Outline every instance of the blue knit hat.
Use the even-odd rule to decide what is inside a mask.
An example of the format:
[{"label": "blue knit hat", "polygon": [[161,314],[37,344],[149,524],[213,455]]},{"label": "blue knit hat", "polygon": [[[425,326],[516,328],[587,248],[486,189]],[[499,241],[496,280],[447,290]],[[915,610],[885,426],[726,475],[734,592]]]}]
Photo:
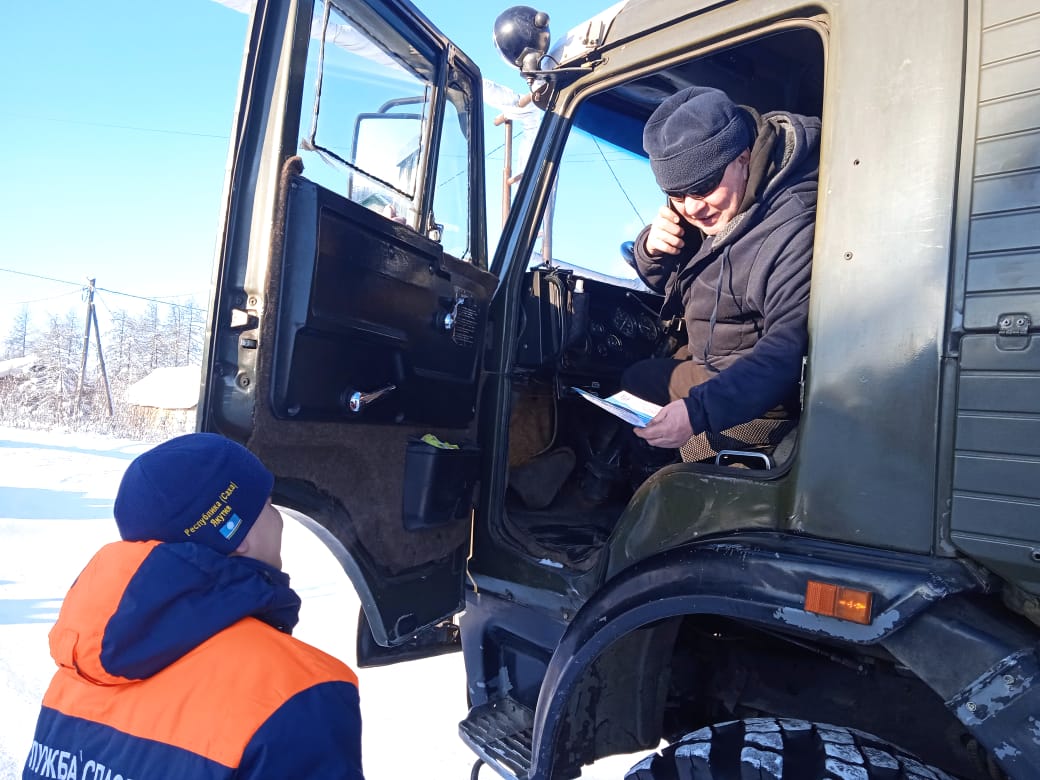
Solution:
[{"label": "blue knit hat", "polygon": [[114,515],[122,539],[129,541],[197,542],[227,555],[233,552],[248,533],[271,494],[273,477],[256,456],[239,444],[221,436],[207,433],[193,433],[171,439],[142,454],[132,461],[122,479],[114,506]]},{"label": "blue knit hat", "polygon": [[753,121],[747,113],[735,105],[724,92],[710,87],[694,86],[679,91],[662,102],[652,114],[644,127],[643,144],[650,157],[651,168],[661,189],[667,192],[697,192],[708,182],[719,179],[725,168],[754,142]]}]

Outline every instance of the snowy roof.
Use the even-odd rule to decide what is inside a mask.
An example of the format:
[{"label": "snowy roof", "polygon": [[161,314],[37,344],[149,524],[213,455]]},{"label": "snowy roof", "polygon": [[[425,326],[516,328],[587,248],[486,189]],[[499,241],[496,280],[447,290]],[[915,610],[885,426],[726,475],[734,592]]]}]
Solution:
[{"label": "snowy roof", "polygon": [[184,366],[159,368],[129,387],[126,394],[126,401],[134,405],[167,409],[193,409],[197,404],[200,392],[201,374],[201,366]]},{"label": "snowy roof", "polygon": [[27,356],[0,361],[0,378],[21,374],[28,373],[34,365],[38,363],[40,359],[35,355],[29,355]]}]

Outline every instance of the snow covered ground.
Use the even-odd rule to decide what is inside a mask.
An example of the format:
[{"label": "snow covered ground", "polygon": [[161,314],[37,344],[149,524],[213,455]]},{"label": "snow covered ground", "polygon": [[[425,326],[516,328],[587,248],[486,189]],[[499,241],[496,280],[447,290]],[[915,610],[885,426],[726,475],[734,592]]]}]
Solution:
[{"label": "snow covered ground", "polygon": [[[30,745],[39,703],[55,667],[48,653],[47,636],[69,586],[96,549],[118,537],[111,512],[119,481],[129,461],[151,444],[84,434],[26,431],[0,427],[0,692],[0,780],[18,779]],[[461,654],[452,655],[358,672],[362,702],[364,767],[367,780],[399,780],[416,776],[436,780],[466,780],[475,758],[458,737],[457,724],[466,715],[465,680]],[[282,561],[304,603],[295,635],[354,666],[354,647],[358,601],[351,584],[330,553],[312,534],[293,522],[287,520]],[[621,778],[635,758],[603,760],[583,774],[585,780]],[[481,780],[496,776],[489,768],[482,769]]]}]

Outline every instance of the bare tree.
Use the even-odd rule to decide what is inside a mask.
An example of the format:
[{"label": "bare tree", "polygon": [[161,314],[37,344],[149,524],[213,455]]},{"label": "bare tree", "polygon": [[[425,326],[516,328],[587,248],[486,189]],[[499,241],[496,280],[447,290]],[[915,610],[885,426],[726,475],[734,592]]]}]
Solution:
[{"label": "bare tree", "polygon": [[147,310],[139,319],[139,336],[145,348],[142,353],[148,359],[144,366],[145,370],[139,376],[143,376],[150,371],[165,365],[164,356],[166,352],[164,335],[158,312],[158,305],[154,302],[149,304]]},{"label": "bare tree", "polygon": [[16,317],[0,349],[7,358],[35,354],[39,358],[32,368],[0,379],[0,421],[4,424],[43,427],[59,424],[135,437],[161,436],[192,429],[191,414],[135,407],[125,401],[128,388],[157,368],[201,364],[203,341],[207,318],[206,311],[191,301],[184,305],[171,305],[168,310],[154,303],[138,314],[120,310],[113,312],[106,332],[101,334],[108,379],[111,386],[114,414],[108,415],[108,396],[93,341],[88,353],[87,369],[84,373],[81,415],[74,415],[83,345],[82,313],[73,309],[63,316],[49,316],[45,329],[32,330],[29,307],[24,308]]},{"label": "bare tree", "polygon": [[163,335],[161,340],[164,346],[164,364],[176,366],[197,365],[201,363],[205,312],[196,305],[192,298],[184,305],[171,305],[165,321]]},{"label": "bare tree", "polygon": [[80,348],[82,339],[81,328],[77,312],[70,310],[65,316],[52,315],[45,330],[34,341],[33,350],[38,357],[39,363],[29,380],[20,387],[21,412],[27,417],[26,422],[37,424],[58,424],[64,422],[69,416],[75,393],[79,369]]},{"label": "bare tree", "polygon": [[26,356],[29,336],[30,312],[27,305],[23,305],[22,309],[15,316],[14,322],[4,345],[5,358],[14,358]]},{"label": "bare tree", "polygon": [[111,313],[112,324],[109,330],[105,335],[106,353],[110,370],[110,375],[114,386],[120,386],[124,387],[131,382],[132,366],[132,359],[134,348],[132,334],[134,330],[134,323],[130,314],[124,308]]}]

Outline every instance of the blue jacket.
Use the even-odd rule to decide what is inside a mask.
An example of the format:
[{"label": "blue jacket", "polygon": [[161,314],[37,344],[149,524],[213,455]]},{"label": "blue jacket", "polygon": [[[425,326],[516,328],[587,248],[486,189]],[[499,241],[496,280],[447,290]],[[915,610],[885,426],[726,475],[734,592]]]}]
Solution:
[{"label": "blue jacket", "polygon": [[718,371],[714,378],[693,388],[685,400],[694,432],[718,432],[752,419],[797,396],[802,360],[807,350],[807,319],[817,191],[820,120],[795,114],[771,113],[758,118],[759,132],[751,156],[748,190],[741,211],[718,236],[704,237],[687,223],[684,250],[677,256],[650,257],[645,250],[646,227],[634,244],[639,275],[650,288],[665,295],[662,317],[684,314],[692,359]]},{"label": "blue jacket", "polygon": [[59,668],[47,691],[23,778],[59,778],[143,780],[162,776],[203,780],[230,778],[326,778],[362,780],[359,704],[356,675],[338,660],[289,636],[301,604],[283,572],[245,557],[226,557],[195,543],[117,542],[100,549],[68,592],[50,637],[51,653]]}]

